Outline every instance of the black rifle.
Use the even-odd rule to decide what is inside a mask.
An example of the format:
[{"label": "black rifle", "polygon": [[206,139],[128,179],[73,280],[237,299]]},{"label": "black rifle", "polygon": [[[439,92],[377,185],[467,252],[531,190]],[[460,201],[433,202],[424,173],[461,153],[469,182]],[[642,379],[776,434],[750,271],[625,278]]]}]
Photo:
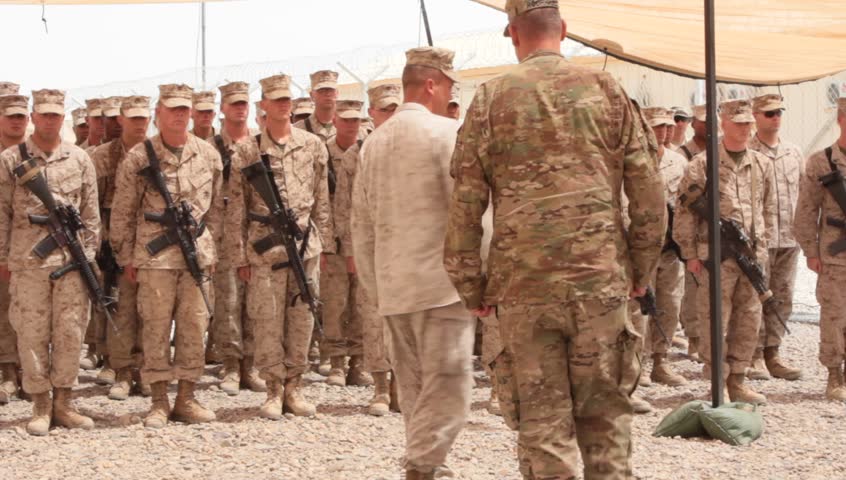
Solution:
[{"label": "black rifle", "polygon": [[657,318],[660,313],[657,307],[657,300],[653,287],[648,286],[645,295],[636,298],[640,306],[641,314],[645,315],[652,319],[655,326],[658,331],[667,343],[669,345],[673,344],[659,323]]},{"label": "black rifle", "polygon": [[[687,264],[682,256],[680,247],[676,241],[674,240],[672,235],[673,231],[673,225],[675,214],[675,209],[673,205],[668,203],[667,205],[668,213],[668,226],[665,240],[665,244],[662,251],[672,251],[683,265]],[[698,279],[691,273],[691,277],[698,288],[700,285]]]},{"label": "black rifle", "polygon": [[[722,259],[733,258],[758,294],[764,310],[774,315],[782,325],[787,333],[791,333],[788,326],[777,310],[780,303],[773,295],[767,284],[762,266],[756,261],[753,242],[748,237],[740,223],[732,219],[719,218],[720,234],[722,249]],[[705,193],[692,201],[687,201],[688,197],[683,193],[679,199],[694,213],[702,219],[707,219],[707,202]]]},{"label": "black rifle", "polygon": [[[223,177],[224,183],[228,183],[230,177],[232,164],[231,157],[229,150],[226,147],[222,135],[219,134],[214,136],[214,141],[221,158],[223,166]],[[229,197],[224,197],[224,205],[228,205],[229,201]]]},{"label": "black rifle", "polygon": [[66,265],[50,273],[49,278],[54,281],[59,279],[71,271],[78,271],[86,286],[90,300],[101,309],[115,333],[120,334],[110,314],[116,310],[116,301],[106,295],[101,287],[92,264],[86,257],[84,250],[79,240],[79,233],[86,229],[78,211],[73,205],[58,203],[50,191],[42,170],[29,155],[26,145],[22,143],[19,148],[23,162],[14,169],[14,173],[21,183],[41,201],[48,211],[48,216],[29,215],[29,222],[36,225],[46,225],[50,233],[33,248],[33,252],[41,259],[45,259],[56,249],[66,247],[71,256],[71,261]]},{"label": "black rifle", "polygon": [[108,241],[103,241],[95,259],[103,275],[103,287],[110,297],[117,301],[119,294],[118,286],[119,276],[122,274],[123,270],[118,264],[112,248]]},{"label": "black rifle", "polygon": [[[846,181],[843,175],[837,167],[833,160],[833,149],[829,147],[825,149],[825,154],[831,169],[830,173],[820,176],[819,180],[835,201],[845,215],[846,213]],[[828,246],[828,252],[833,256],[840,253],[846,249],[846,238],[835,241]],[[827,225],[839,228],[843,231],[846,231],[846,221],[828,216],[826,220]]]},{"label": "black rifle", "polygon": [[210,279],[204,273],[199,263],[196,245],[196,241],[203,233],[205,229],[205,222],[199,223],[192,217],[190,205],[183,199],[177,206],[168,190],[166,181],[160,167],[160,163],[150,139],[144,142],[150,164],[138,173],[145,175],[165,201],[165,210],[162,214],[144,212],[144,220],[164,225],[166,229],[165,233],[149,242],[146,246],[147,252],[152,256],[173,245],[178,245],[190,274],[199,288],[210,319],[213,315],[213,310],[202,284]]},{"label": "black rifle", "polygon": [[[269,157],[264,153],[259,161],[240,170],[248,182],[256,191],[269,209],[269,215],[264,216],[253,213],[249,213],[250,220],[270,226],[272,233],[265,237],[254,242],[253,249],[260,255],[279,245],[284,245],[288,261],[272,265],[272,269],[276,270],[290,267],[293,271],[300,293],[292,300],[292,307],[296,302],[298,296],[307,304],[319,325],[320,307],[318,299],[314,296],[310,287],[302,258],[307,245],[309,228],[304,233],[297,223],[295,213],[290,209],[286,207],[276,186],[272,171],[269,165]],[[302,250],[297,249],[297,241],[302,241]]]}]

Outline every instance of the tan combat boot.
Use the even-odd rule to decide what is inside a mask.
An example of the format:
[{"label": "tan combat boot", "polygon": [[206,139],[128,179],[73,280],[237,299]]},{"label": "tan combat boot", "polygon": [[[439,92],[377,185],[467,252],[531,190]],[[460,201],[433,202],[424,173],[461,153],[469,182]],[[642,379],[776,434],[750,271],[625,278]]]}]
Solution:
[{"label": "tan combat boot", "polygon": [[763,395],[756,392],[748,386],[744,384],[745,378],[744,374],[730,374],[726,382],[726,389],[732,402],[744,402],[754,404],[766,404],[766,397]]},{"label": "tan combat boot", "polygon": [[172,420],[190,424],[194,424],[210,422],[215,420],[216,416],[214,412],[204,407],[195,399],[194,395],[195,383],[181,379],[178,384],[177,396],[175,400],[173,409],[170,414]]},{"label": "tan combat boot", "polygon": [[398,387],[398,383],[395,372],[391,371],[390,386],[389,388],[390,392],[390,402],[389,407],[392,412],[401,413],[401,410],[399,402]]},{"label": "tan combat boot", "polygon": [[304,399],[300,390],[302,377],[301,375],[297,375],[286,380],[284,387],[284,398],[283,411],[286,413],[291,413],[297,416],[311,417],[315,415],[316,411],[315,406]]},{"label": "tan combat boot", "polygon": [[492,388],[487,410],[490,414],[498,416],[502,416],[502,413],[499,404],[497,395],[496,390]]},{"label": "tan combat boot", "polygon": [[86,344],[86,350],[85,355],[81,358],[80,363],[80,368],[87,371],[95,370],[99,362],[95,352],[96,352],[96,344]]},{"label": "tan combat boot", "polygon": [[13,363],[4,363],[0,365],[0,374],[2,374],[2,383],[0,383],[0,405],[9,403],[18,391],[17,366]]},{"label": "tan combat boot", "polygon": [[130,367],[125,367],[116,371],[115,383],[111,387],[107,397],[113,400],[122,401],[128,399],[132,386],[132,372]]},{"label": "tan combat boot", "polygon": [[355,355],[350,358],[349,367],[346,378],[346,384],[354,386],[368,386],[373,385],[373,377],[363,369],[363,357],[360,355]]},{"label": "tan combat boot", "polygon": [[828,400],[835,401],[846,402],[846,386],[844,386],[844,377],[841,367],[828,368],[829,373],[825,396]]},{"label": "tan combat boot", "polygon": [[152,428],[156,429],[163,428],[167,425],[170,414],[170,407],[167,393],[168,385],[167,381],[156,382],[151,384],[152,403],[151,408],[144,420],[144,426],[148,428]]},{"label": "tan combat boot", "polygon": [[326,380],[327,385],[338,386],[342,387],[346,386],[345,363],[345,356],[333,356],[331,359],[331,369]]},{"label": "tan combat boot", "polygon": [[115,383],[116,375],[115,371],[111,368],[110,363],[108,357],[104,357],[103,366],[101,370],[95,379],[95,383],[99,385],[112,385]]},{"label": "tan combat boot", "polygon": [[653,366],[650,379],[657,383],[675,387],[687,384],[687,380],[682,376],[674,372],[667,361],[665,354],[657,354],[653,354]]},{"label": "tan combat boot", "polygon": [[241,367],[239,359],[235,358],[227,358],[223,360],[224,370],[224,375],[220,385],[220,389],[230,396],[234,396],[240,394],[241,374]]},{"label": "tan combat boot", "polygon": [[265,381],[260,376],[258,371],[254,365],[254,356],[245,356],[241,363],[241,388],[250,390],[254,392],[264,392],[268,391],[268,387]]},{"label": "tan combat boot", "polygon": [[405,480],[434,480],[434,471],[426,473],[423,473],[413,469],[407,469],[405,475]]},{"label": "tan combat boot", "polygon": [[770,379],[770,376],[764,361],[763,349],[756,349],[751,367],[747,368],[746,375],[750,380],[766,380]]},{"label": "tan combat boot", "polygon": [[30,421],[27,423],[26,430],[30,435],[39,436],[44,436],[48,434],[51,423],[52,411],[52,402],[50,396],[50,391],[31,395],[33,404],[33,415]]},{"label": "tan combat boot", "polygon": [[647,401],[637,396],[633,395],[630,398],[630,402],[632,406],[634,414],[644,414],[649,413],[653,410],[651,404]]},{"label": "tan combat boot", "polygon": [[774,346],[764,348],[764,357],[766,368],[773,377],[793,381],[798,380],[802,377],[802,373],[801,369],[791,367],[785,364],[779,355],[779,346]]},{"label": "tan combat boot", "polygon": [[390,394],[389,390],[390,390],[387,372],[373,372],[372,376],[374,381],[374,385],[375,389],[373,398],[370,401],[368,409],[368,414],[375,416],[383,416],[389,414]]},{"label": "tan combat boot", "polygon": [[687,357],[692,361],[699,363],[703,363],[700,357],[699,352],[699,337],[689,337],[688,342]]},{"label": "tan combat boot", "polygon": [[682,350],[686,350],[690,347],[688,341],[684,338],[677,335],[673,335],[671,342],[673,347]]},{"label": "tan combat boot", "polygon": [[94,427],[93,419],[81,414],[76,410],[71,401],[71,388],[54,388],[53,413],[52,420],[55,425],[71,429],[79,428],[86,429],[90,429]]},{"label": "tan combat boot", "polygon": [[279,420],[282,418],[283,410],[283,388],[281,380],[275,378],[267,382],[267,399],[261,407],[259,413],[262,418],[273,420]]}]

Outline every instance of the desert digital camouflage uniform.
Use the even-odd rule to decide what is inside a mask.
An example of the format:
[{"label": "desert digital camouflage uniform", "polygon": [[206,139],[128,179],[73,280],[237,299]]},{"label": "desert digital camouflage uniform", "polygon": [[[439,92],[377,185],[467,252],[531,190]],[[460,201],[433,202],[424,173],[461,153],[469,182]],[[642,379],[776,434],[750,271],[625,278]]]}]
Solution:
[{"label": "desert digital camouflage uniform", "polygon": [[[247,312],[255,326],[255,363],[262,377],[268,381],[268,402],[281,395],[280,382],[285,382],[283,408],[288,410],[291,405],[304,405],[303,409],[293,412],[298,415],[314,415],[314,406],[304,403],[298,392],[302,375],[308,370],[308,352],[315,318],[303,301],[291,302],[300,294],[292,269],[286,268],[272,269],[273,265],[288,261],[284,246],[278,245],[259,256],[251,244],[273,232],[270,226],[249,220],[248,213],[268,216],[268,207],[240,173],[241,169],[262,160],[262,155],[267,155],[276,185],[286,206],[294,211],[300,228],[309,235],[303,257],[306,272],[317,295],[319,279],[319,256],[321,252],[331,253],[335,251],[332,228],[327,175],[328,153],[320,138],[301,129],[293,128],[285,145],[278,145],[263,128],[259,147],[252,143],[239,145],[241,152],[232,159],[239,161],[232,169],[230,201],[226,216],[227,248],[233,267],[250,266],[251,278],[246,287]],[[283,74],[261,80],[263,93],[267,99],[290,98],[290,78]]]},{"label": "desert digital camouflage uniform", "polygon": [[[193,102],[192,109],[196,111],[214,111],[216,106],[216,99],[215,92],[211,91],[202,91],[193,93],[192,102]],[[199,135],[195,128],[191,130],[191,133],[209,142],[213,142],[214,137],[217,133],[213,124],[207,137]]]},{"label": "desert digital camouflage uniform", "polygon": [[[89,120],[93,117],[103,117],[102,108],[102,99],[97,98],[85,99],[86,107],[86,123],[88,123],[90,128],[93,128],[92,122]],[[87,138],[78,146],[84,150],[88,150],[90,147],[98,145],[91,145],[91,138],[89,133],[89,138]]]},{"label": "desert digital camouflage uniform", "polygon": [[[800,255],[800,249],[793,235],[793,219],[799,193],[800,178],[804,170],[804,157],[799,147],[780,138],[776,148],[770,148],[756,136],[750,141],[749,148],[765,155],[771,160],[773,166],[776,207],[776,220],[773,225],[772,242],[769,246],[769,263],[768,268],[769,286],[778,303],[776,308],[782,319],[787,322],[792,312],[794,287],[798,262]],[[800,371],[785,366],[778,358],[778,351],[785,333],[784,327],[774,313],[765,313],[760,329],[758,348],[756,352],[756,359],[765,357],[772,374],[786,378],[795,379],[802,375]],[[756,113],[784,109],[782,96],[775,94],[768,94],[755,98],[754,107]]]},{"label": "desert digital camouflage uniform", "polygon": [[[312,112],[309,117],[293,124],[293,127],[305,130],[319,137],[325,143],[331,138],[336,135],[336,129],[332,121],[324,124],[319,120],[314,112],[314,106],[312,103]],[[339,73],[328,70],[316,71],[310,75],[311,87],[312,92],[320,89],[327,88],[337,89]],[[307,105],[301,100],[297,104],[305,106]]]},{"label": "desert digital camouflage uniform", "polygon": [[[631,288],[646,288],[659,259],[666,223],[666,204],[657,162],[657,144],[623,89],[608,74],[569,64],[560,54],[541,50],[527,56],[515,69],[480,86],[466,114],[453,159],[453,173],[456,178],[445,245],[445,266],[467,308],[496,304],[506,354],[505,363],[511,363],[516,389],[497,381],[503,416],[519,431],[518,454],[523,478],[576,478],[579,448],[584,461],[586,478],[631,478],[631,407],[629,398],[641,373],[637,347],[640,337],[629,320],[627,301]],[[481,218],[491,196],[494,210],[494,231],[486,278],[482,276],[479,246],[482,234]],[[557,7],[555,0],[508,0],[509,19],[531,7]],[[625,190],[630,202],[631,227],[624,236],[620,193]],[[506,412],[508,396],[517,398],[516,411]]]},{"label": "desert digital camouflage uniform", "polygon": [[[20,148],[11,148],[0,155],[0,264],[7,265],[12,274],[10,285],[11,305],[9,315],[17,336],[18,349],[23,370],[23,389],[34,397],[34,420],[26,427],[32,434],[45,435],[50,422],[49,391],[54,391],[52,421],[70,427],[94,427],[91,419],[79,415],[70,404],[70,390],[76,381],[83,337],[89,318],[90,302],[83,279],[78,273],[71,272],[55,280],[50,280],[50,274],[70,261],[70,253],[64,248],[56,248],[44,259],[39,258],[31,249],[49,234],[48,228],[30,223],[29,215],[48,215],[47,210],[38,198],[18,182],[13,170],[23,162]],[[100,221],[97,199],[96,173],[90,159],[85,152],[71,143],[62,142],[54,152],[47,154],[30,139],[23,143],[31,159],[47,178],[50,191],[59,204],[69,204],[77,209],[86,231],[79,239],[89,260],[93,262],[99,241]],[[64,114],[64,93],[57,90],[34,90],[33,110],[39,114]],[[41,425],[31,430],[40,417]]]},{"label": "desert digital camouflage uniform", "polygon": [[[776,214],[775,189],[773,182],[772,163],[766,156],[748,148],[736,161],[721,142],[719,149],[720,173],[720,217],[738,221],[754,245],[755,259],[763,265],[767,265],[767,248]],[[724,334],[726,374],[742,376],[750,365],[757,344],[762,308],[758,295],[733,258],[726,258],[721,263],[721,293],[723,305],[722,317]],[[681,184],[674,225],[673,237],[679,245],[686,260],[698,259],[704,262],[708,259],[707,222],[690,211],[685,205],[705,192],[706,166],[706,155],[702,152],[689,163],[688,171]],[[705,323],[710,317],[710,308],[707,269],[703,269],[697,280],[702,287],[698,289],[698,317],[701,321],[701,341],[699,353],[708,369],[712,363],[710,330]],[[754,122],[750,100],[737,100],[721,104],[721,111],[737,122]]]},{"label": "desert digital camouflage uniform", "polygon": [[[207,328],[208,314],[199,289],[187,268],[178,245],[172,245],[152,257],[146,249],[147,244],[165,232],[162,225],[144,220],[144,213],[163,213],[165,206],[164,199],[140,171],[151,163],[143,143],[132,148],[123,162],[118,165],[110,229],[110,238],[120,266],[132,265],[137,269],[138,289],[137,294],[138,312],[143,328],[144,365],[142,369],[142,379],[153,386],[176,379],[180,380],[180,391],[184,382],[192,384],[199,380],[204,368],[204,334]],[[160,167],[175,203],[188,202],[196,222],[205,221],[205,229],[196,241],[198,261],[207,276],[217,261],[216,242],[221,230],[223,209],[222,182],[222,164],[218,152],[206,142],[190,134],[179,156],[165,146],[159,134],[150,139],[160,163]],[[166,107],[190,107],[190,87],[163,84],[159,102]],[[171,360],[170,337],[172,322],[175,322],[175,353]],[[202,288],[208,290],[209,283],[203,283]]]},{"label": "desert digital camouflage uniform", "polygon": [[[821,183],[820,177],[832,172],[832,167],[827,157],[827,152],[823,150],[815,153],[807,160],[805,172],[802,176],[793,227],[795,239],[808,259],[819,259],[822,265],[816,288],[816,297],[820,304],[820,335],[819,360],[830,371],[826,397],[833,400],[846,401],[846,390],[843,379],[843,365],[846,360],[846,297],[843,293],[843,286],[846,282],[846,252],[840,252],[834,255],[828,250],[831,244],[844,238],[843,229],[827,224],[829,217],[843,222],[846,216],[832,196]],[[843,132],[839,141],[831,145],[831,161],[840,172],[846,172],[846,151]],[[846,98],[840,98],[838,102],[840,118],[846,117]]]}]

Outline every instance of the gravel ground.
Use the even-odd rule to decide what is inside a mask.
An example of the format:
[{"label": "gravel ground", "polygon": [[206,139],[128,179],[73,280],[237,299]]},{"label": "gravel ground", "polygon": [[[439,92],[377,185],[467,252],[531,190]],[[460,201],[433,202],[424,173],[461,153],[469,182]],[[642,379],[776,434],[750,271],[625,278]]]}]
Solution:
[{"label": "gravel ground", "polygon": [[[0,479],[197,479],[369,479],[398,480],[404,439],[402,421],[398,414],[376,419],[363,413],[372,391],[367,388],[335,388],[326,386],[318,374],[309,374],[305,396],[319,404],[316,419],[289,418],[276,422],[257,419],[257,410],[265,395],[246,391],[233,399],[217,389],[212,368],[202,381],[199,399],[217,412],[218,422],[200,426],[173,424],[160,431],[148,431],[137,423],[149,406],[149,400],[135,396],[125,402],[113,402],[105,398],[106,388],[94,385],[92,373],[82,371],[76,401],[83,411],[96,419],[97,427],[92,431],[53,430],[47,438],[32,438],[23,431],[31,409],[29,403],[17,401],[0,409]],[[783,353],[805,370],[805,379],[794,383],[777,380],[752,382],[755,388],[769,396],[770,404],[762,409],[766,423],[764,436],[749,447],[731,447],[715,441],[652,438],[651,431],[670,410],[688,400],[707,397],[708,386],[699,376],[700,367],[684,358],[678,350],[671,355],[679,372],[691,380],[688,386],[674,389],[657,385],[640,389],[639,394],[654,404],[655,412],[635,418],[635,472],[643,479],[846,479],[846,431],[843,427],[844,405],[824,401],[825,372],[816,360],[818,332],[816,325],[794,322]],[[485,409],[490,383],[478,372],[471,417],[449,459],[449,465],[464,479],[519,480],[515,455],[515,435]]]}]

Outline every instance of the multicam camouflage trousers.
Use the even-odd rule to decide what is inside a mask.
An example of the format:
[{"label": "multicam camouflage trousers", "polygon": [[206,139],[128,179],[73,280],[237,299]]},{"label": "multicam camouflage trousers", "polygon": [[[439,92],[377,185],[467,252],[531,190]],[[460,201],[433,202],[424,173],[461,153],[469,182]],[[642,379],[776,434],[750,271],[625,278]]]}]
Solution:
[{"label": "multicam camouflage trousers", "polygon": [[816,297],[820,305],[820,337],[819,360],[826,368],[841,367],[846,359],[846,295],[843,291],[843,286],[846,282],[846,266],[840,265],[824,264],[817,282]]},{"label": "multicam camouflage trousers", "polygon": [[10,287],[8,282],[0,281],[0,364],[7,363],[19,363],[16,343],[17,341],[16,336],[9,319],[10,295]]},{"label": "multicam camouflage trousers", "polygon": [[[688,338],[700,338],[700,322],[698,318],[698,293],[697,295],[698,287],[696,280],[699,280],[701,285],[701,279],[695,278],[693,274],[685,270],[684,279],[684,295],[683,295],[679,320]],[[707,320],[705,324],[703,328],[707,328]]]},{"label": "multicam camouflage trousers", "polygon": [[460,303],[413,313],[387,316],[386,321],[390,334],[390,355],[398,384],[399,401],[406,430],[406,450],[404,466],[426,473],[443,464],[458,434],[463,427],[470,412],[473,382],[472,371],[472,356],[476,321]]},{"label": "multicam camouflage trousers", "polygon": [[[150,384],[176,379],[195,382],[200,379],[205,364],[204,349],[204,335],[207,328],[209,316],[200,290],[188,270],[166,269],[139,269],[137,274],[138,286],[137,299],[138,311],[143,327],[142,340],[144,356],[144,364],[141,372],[143,382]],[[172,324],[175,324],[175,347],[172,360],[170,336]],[[209,283],[202,283],[202,288],[208,293]]]},{"label": "multicam camouflage trousers", "polygon": [[246,314],[244,301],[245,289],[243,282],[237,277],[237,269],[228,268],[223,270],[216,271],[214,275],[215,303],[215,316],[211,328],[217,353],[224,359],[242,359],[246,356],[253,356],[255,348],[254,337],[254,325],[249,315]]},{"label": "multicam camouflage trousers", "polygon": [[[308,369],[308,355],[314,324],[314,318],[307,305],[299,299],[293,304],[294,299],[300,294],[292,269],[272,270],[270,266],[251,266],[251,279],[246,286],[247,313],[254,323],[255,333],[255,365],[263,379],[268,380],[274,379],[283,380],[304,374]],[[319,295],[318,281],[319,275],[319,256],[304,261],[306,273],[315,295]]]},{"label": "multicam camouflage trousers", "polygon": [[[758,330],[760,326],[762,309],[757,292],[733,259],[726,259],[721,264],[721,289],[723,341],[724,362],[727,363],[726,374],[744,374],[751,364],[758,340]],[[706,365],[711,365],[711,329],[707,327],[710,316],[709,275],[708,270],[704,268],[698,277],[700,284],[698,291],[698,316],[702,319],[700,355]]]},{"label": "multicam camouflage trousers", "polygon": [[671,340],[678,325],[682,300],[684,292],[684,265],[672,251],[662,252],[658,268],[653,278],[656,297],[658,313],[654,321],[661,327],[660,331],[654,324],[649,327],[649,340],[653,354],[666,354],[670,347],[665,339],[664,335]]},{"label": "multicam camouflage trousers", "polygon": [[[504,417],[518,432],[518,457],[524,479],[568,479],[580,477],[577,470],[579,451],[584,463],[584,479],[633,479],[631,463],[632,444],[631,437],[632,410],[630,396],[637,384],[641,368],[637,344],[641,341],[628,316],[628,303],[625,297],[576,301],[564,304],[499,306],[498,313],[505,352],[495,362],[497,392]],[[512,381],[499,374],[500,365],[510,365]]]},{"label": "multicam camouflage trousers", "polygon": [[82,277],[73,271],[54,281],[49,278],[52,269],[13,271],[10,284],[11,304],[9,314],[12,326],[17,334],[17,344],[23,372],[23,389],[30,394],[46,393],[54,388],[72,388],[77,379],[82,341],[89,319],[90,304]]},{"label": "multicam camouflage trousers", "polygon": [[359,303],[364,297],[358,293],[364,290],[359,287],[356,277],[347,272],[346,256],[329,254],[326,257],[325,270],[320,271],[320,288],[322,302],[323,338],[320,345],[321,353],[327,357],[363,355],[363,325],[366,315],[375,313],[370,305]]},{"label": "multicam camouflage trousers", "polygon": [[[798,246],[792,248],[770,249],[768,269],[769,287],[778,303],[776,308],[783,321],[788,321],[793,309],[793,295],[798,262],[801,250]],[[785,328],[774,313],[765,311],[762,324],[760,327],[758,348],[762,349],[766,347],[779,347],[785,334]]]},{"label": "multicam camouflage trousers", "polygon": [[143,349],[142,334],[143,330],[138,313],[138,304],[137,299],[138,285],[132,282],[124,275],[120,275],[118,282],[119,295],[117,311],[112,315],[114,324],[118,331],[116,333],[110,324],[105,326],[110,365],[114,369],[120,369],[128,367],[140,368],[143,364]]}]

